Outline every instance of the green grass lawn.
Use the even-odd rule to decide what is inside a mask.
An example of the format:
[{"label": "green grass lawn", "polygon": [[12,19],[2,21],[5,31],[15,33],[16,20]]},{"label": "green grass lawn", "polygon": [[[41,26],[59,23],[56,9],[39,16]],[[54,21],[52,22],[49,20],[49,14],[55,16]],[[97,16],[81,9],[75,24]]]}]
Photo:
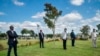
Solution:
[{"label": "green grass lawn", "polygon": [[[98,47],[96,48],[92,48],[91,41],[90,40],[86,41],[82,41],[78,40],[76,42],[76,46],[75,47],[71,47],[71,41],[69,40],[68,39],[67,50],[63,50],[62,47],[62,41],[57,41],[54,43],[55,42],[51,42],[45,43],[45,48],[39,48],[39,44],[37,44],[30,46],[19,47],[18,50],[18,56],[100,56],[100,43],[99,45],[100,41],[98,39],[97,43],[98,41]],[[0,51],[0,56],[7,56],[7,50],[2,50],[4,51]],[[14,56],[13,51],[13,49],[11,55],[12,56]]]}]

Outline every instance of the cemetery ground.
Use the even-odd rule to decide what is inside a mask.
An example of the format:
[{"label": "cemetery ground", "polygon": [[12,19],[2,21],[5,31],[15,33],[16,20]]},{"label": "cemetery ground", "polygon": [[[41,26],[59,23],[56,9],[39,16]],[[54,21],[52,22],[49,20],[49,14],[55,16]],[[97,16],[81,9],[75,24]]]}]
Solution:
[{"label": "cemetery ground", "polygon": [[[17,53],[18,51],[18,56],[100,56],[100,41],[98,38],[97,43],[98,47],[97,48],[93,48],[92,45],[90,38],[89,40],[84,40],[86,41],[80,40],[76,40],[75,48],[74,46],[73,48],[71,45],[71,40],[68,40],[67,43],[67,50],[63,50],[62,45],[62,41],[60,40],[61,41],[57,41],[53,42],[55,41],[50,41],[50,43],[47,39],[45,43],[45,48],[39,48],[39,44],[38,41],[40,40],[19,40],[18,49]],[[5,49],[0,51],[0,56],[7,56],[7,40],[0,40],[0,44],[2,44],[4,48]],[[12,48],[11,56],[14,56],[14,53]]]}]

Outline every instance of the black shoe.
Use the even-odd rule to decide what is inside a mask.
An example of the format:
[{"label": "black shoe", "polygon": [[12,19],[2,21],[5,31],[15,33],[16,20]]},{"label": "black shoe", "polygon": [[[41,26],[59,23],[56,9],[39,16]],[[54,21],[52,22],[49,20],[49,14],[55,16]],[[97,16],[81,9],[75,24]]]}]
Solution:
[{"label": "black shoe", "polygon": [[46,47],[41,47],[44,48]]},{"label": "black shoe", "polygon": [[63,49],[66,50],[68,48]]}]

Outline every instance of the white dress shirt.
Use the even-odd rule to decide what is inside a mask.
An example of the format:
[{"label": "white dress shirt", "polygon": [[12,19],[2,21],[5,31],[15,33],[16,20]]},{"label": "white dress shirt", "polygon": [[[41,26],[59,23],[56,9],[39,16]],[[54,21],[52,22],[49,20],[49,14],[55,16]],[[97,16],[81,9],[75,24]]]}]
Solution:
[{"label": "white dress shirt", "polygon": [[66,40],[67,38],[67,32],[63,32],[62,35],[62,39]]},{"label": "white dress shirt", "polygon": [[96,32],[92,32],[91,35],[92,39],[96,39],[97,37],[97,33]]}]

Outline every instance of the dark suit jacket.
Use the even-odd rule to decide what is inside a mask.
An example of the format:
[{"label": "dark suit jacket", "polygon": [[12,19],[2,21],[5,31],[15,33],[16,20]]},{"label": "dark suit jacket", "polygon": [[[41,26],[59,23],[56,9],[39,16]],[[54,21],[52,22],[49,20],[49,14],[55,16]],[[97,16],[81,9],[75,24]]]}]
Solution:
[{"label": "dark suit jacket", "polygon": [[[17,44],[18,43],[17,38],[18,36],[16,32],[14,30],[13,34],[10,29],[8,32],[7,30],[8,40],[8,45]],[[15,38],[15,42],[14,40]]]},{"label": "dark suit jacket", "polygon": [[40,34],[42,33],[39,33],[39,38],[40,40],[44,39],[44,33]]},{"label": "dark suit jacket", "polygon": [[71,32],[70,35],[72,39],[75,39],[76,37],[74,32]]}]

